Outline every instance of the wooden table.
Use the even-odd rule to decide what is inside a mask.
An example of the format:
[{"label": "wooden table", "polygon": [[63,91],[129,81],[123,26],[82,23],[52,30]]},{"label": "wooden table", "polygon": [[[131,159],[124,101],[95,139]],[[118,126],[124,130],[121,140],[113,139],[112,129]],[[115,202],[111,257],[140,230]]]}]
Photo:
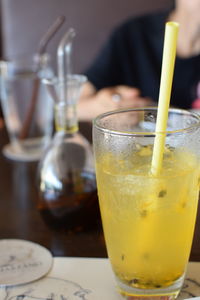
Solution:
[{"label": "wooden table", "polygon": [[[37,164],[35,163],[16,162],[6,159],[0,151],[0,238],[13,238],[29,240],[40,244],[48,248],[54,256],[94,257],[107,257],[101,226],[97,226],[89,230],[80,232],[61,232],[50,229],[44,222],[39,212],[36,207],[37,197],[36,178]],[[200,210],[199,208],[193,245],[190,260],[200,261]],[[8,142],[8,139],[5,128],[0,130],[0,150]]]},{"label": "wooden table", "polygon": [[2,155],[2,147],[9,141],[4,127],[0,132],[0,215],[0,238],[13,238],[29,240],[40,244],[50,249],[54,256],[96,257],[107,257],[101,226],[95,226],[95,228],[81,232],[60,232],[49,228],[45,223],[37,209],[37,201],[38,197],[36,179],[37,167],[37,163],[17,162],[9,160]]}]

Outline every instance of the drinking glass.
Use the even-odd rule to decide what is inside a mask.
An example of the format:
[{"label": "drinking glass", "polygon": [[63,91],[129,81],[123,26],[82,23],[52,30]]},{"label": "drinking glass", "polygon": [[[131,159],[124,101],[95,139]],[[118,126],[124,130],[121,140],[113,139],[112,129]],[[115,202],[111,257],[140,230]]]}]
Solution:
[{"label": "drinking glass", "polygon": [[[119,292],[124,296],[144,298],[166,296],[170,299],[176,298],[182,286],[192,244],[199,193],[200,170],[199,166],[200,154],[200,116],[184,110],[170,109],[167,128],[167,132],[155,133],[155,129],[157,114],[157,108],[138,109],[122,110],[106,113],[99,116],[93,121],[93,138],[96,166],[97,186],[102,220],[108,254],[116,280]],[[151,165],[154,141],[156,134],[166,135],[161,171],[157,176],[153,175],[151,171]]]},{"label": "drinking glass", "polygon": [[6,157],[16,160],[29,161],[38,160],[51,138],[53,126],[53,103],[51,99],[48,95],[46,87],[42,84],[41,79],[53,77],[53,73],[49,65],[49,57],[46,53],[42,55],[26,56],[22,58],[5,61],[0,61],[0,92],[2,108],[10,143],[3,148],[3,152]]}]

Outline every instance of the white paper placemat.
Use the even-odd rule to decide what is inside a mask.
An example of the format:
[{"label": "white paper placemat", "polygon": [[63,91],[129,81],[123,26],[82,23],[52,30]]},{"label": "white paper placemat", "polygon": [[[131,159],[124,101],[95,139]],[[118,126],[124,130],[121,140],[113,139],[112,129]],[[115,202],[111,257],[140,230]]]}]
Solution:
[{"label": "white paper placemat", "polygon": [[[0,299],[3,300],[11,299],[18,300],[18,299],[47,300],[51,299],[58,300],[62,299],[73,300],[119,300],[124,299],[117,292],[115,288],[115,281],[108,259],[82,258],[54,258],[54,264],[52,269],[46,277],[32,283],[15,287],[0,288]],[[185,282],[185,287],[179,299],[190,298],[196,296],[200,296],[200,263],[189,263],[187,274]]]}]

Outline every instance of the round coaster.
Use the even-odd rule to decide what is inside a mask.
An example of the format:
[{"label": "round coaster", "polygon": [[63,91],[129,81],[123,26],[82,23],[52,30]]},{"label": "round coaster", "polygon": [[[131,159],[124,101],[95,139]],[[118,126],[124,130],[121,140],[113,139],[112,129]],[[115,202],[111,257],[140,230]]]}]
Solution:
[{"label": "round coaster", "polygon": [[0,287],[5,286],[18,285],[28,283],[36,280],[42,277],[48,273],[52,266],[53,258],[50,252],[45,248],[35,243],[29,241],[14,239],[2,239],[0,242]]},{"label": "round coaster", "polygon": [[41,155],[41,153],[24,153],[16,152],[13,148],[11,144],[8,144],[4,146],[2,151],[5,156],[6,157],[13,160],[18,161],[27,162],[36,161],[40,159]]}]

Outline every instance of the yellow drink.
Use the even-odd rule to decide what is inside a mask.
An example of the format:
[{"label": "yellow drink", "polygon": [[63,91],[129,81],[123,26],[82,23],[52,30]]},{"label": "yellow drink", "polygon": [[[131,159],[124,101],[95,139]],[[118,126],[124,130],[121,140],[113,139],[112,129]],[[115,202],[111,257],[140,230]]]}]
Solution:
[{"label": "yellow drink", "polygon": [[131,287],[145,289],[155,289],[164,288],[171,285],[184,274],[187,262],[189,257],[193,236],[199,191],[199,171],[195,156],[187,152],[166,148],[164,155],[162,171],[158,177],[153,177],[150,172],[151,168],[152,146],[141,147],[132,154],[124,156],[119,150],[119,154],[104,153],[97,157],[96,166],[98,190],[101,211],[104,230],[108,253],[112,266],[114,272],[118,280]]}]

